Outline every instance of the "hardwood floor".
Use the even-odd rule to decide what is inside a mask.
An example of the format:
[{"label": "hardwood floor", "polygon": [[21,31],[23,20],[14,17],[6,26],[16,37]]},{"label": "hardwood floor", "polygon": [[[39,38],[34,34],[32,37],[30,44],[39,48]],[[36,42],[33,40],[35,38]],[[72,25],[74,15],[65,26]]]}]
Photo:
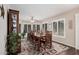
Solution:
[{"label": "hardwood floor", "polygon": [[[52,44],[55,50],[58,51],[55,53],[50,52],[50,50],[48,50],[48,52],[49,54],[48,55],[79,55],[79,50],[76,50],[75,48],[64,45],[56,42],[52,42],[53,44]],[[30,43],[29,41],[26,41],[24,40],[21,43],[22,44],[22,47],[21,47],[22,49],[21,50],[23,51],[20,53],[20,55],[42,55],[42,54],[40,54],[34,50],[32,49],[33,46]],[[55,52],[54,50],[51,50],[51,51]],[[63,48],[65,48],[63,49]],[[29,52],[29,51],[31,51]],[[64,50],[65,49],[65,50]],[[58,53],[57,53],[58,52]],[[46,54],[45,55],[46,55]]]},{"label": "hardwood floor", "polygon": [[79,50],[76,50],[76,55],[79,55]]},{"label": "hardwood floor", "polygon": [[76,53],[75,49],[73,48],[69,48],[69,49],[58,54],[61,55],[75,55]]},{"label": "hardwood floor", "polygon": [[[68,49],[69,50],[63,51],[60,53],[56,55],[79,55],[79,50],[76,49],[72,47],[68,46],[70,48]],[[57,42],[56,42],[57,43],[63,45],[65,45]],[[53,42],[55,42],[54,40]],[[65,46],[67,46],[66,44]]]},{"label": "hardwood floor", "polygon": [[74,49],[76,48],[71,48],[71,46],[69,49],[58,54],[59,55],[79,55],[79,50]]}]

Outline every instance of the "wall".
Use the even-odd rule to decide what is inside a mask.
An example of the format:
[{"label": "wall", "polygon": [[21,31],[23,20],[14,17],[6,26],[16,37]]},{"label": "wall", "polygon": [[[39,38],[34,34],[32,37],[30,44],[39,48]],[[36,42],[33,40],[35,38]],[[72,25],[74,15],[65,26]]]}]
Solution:
[{"label": "wall", "polygon": [[13,8],[9,5],[7,4],[2,5],[4,6],[5,13],[4,20],[3,17],[0,16],[0,54],[2,55],[6,54],[6,44],[7,32],[7,12],[9,8],[12,9],[16,10],[14,9],[19,10],[17,8]]},{"label": "wall", "polygon": [[3,17],[0,17],[0,52],[1,56],[2,54],[6,54],[6,45],[5,47],[6,43],[7,31],[7,6],[9,5],[4,5],[5,15],[3,20]]},{"label": "wall", "polygon": [[[66,34],[65,32],[66,37],[65,38],[57,37],[53,36],[52,39],[52,40],[57,42],[62,43],[69,46],[75,47],[75,14],[78,13],[79,13],[79,8],[76,8],[74,9],[61,14],[54,16],[55,17],[50,17],[49,19],[53,18],[51,19],[55,20],[63,18],[65,18],[65,30]],[[70,23],[68,22],[72,21],[72,28],[70,30],[69,25]],[[52,28],[51,27],[51,29],[52,29]],[[53,33],[52,32],[52,34],[53,34]]]},{"label": "wall", "polygon": [[76,34],[75,32],[76,36],[76,42],[75,40],[76,44],[76,49],[79,49],[79,14],[78,12],[75,16],[76,22],[75,20],[76,30]]}]

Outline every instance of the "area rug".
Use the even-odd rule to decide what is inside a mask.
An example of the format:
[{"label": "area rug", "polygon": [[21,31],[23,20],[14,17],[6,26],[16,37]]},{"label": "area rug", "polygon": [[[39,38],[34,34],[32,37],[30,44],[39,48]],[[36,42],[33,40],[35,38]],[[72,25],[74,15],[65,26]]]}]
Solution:
[{"label": "area rug", "polygon": [[21,53],[18,55],[57,55],[63,51],[65,51],[69,49],[69,47],[63,45],[53,42],[52,43],[52,48],[50,49],[46,49],[41,52],[35,50],[33,45],[28,41],[25,41],[25,40],[21,42]]}]

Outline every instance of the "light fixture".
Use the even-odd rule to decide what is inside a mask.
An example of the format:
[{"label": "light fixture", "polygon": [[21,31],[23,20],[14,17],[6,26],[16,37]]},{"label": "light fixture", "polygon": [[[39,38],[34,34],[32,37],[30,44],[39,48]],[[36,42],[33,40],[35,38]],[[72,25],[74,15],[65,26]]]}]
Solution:
[{"label": "light fixture", "polygon": [[5,14],[3,5],[1,5],[0,8],[0,16],[3,16],[4,19],[4,14]]},{"label": "light fixture", "polygon": [[31,22],[34,23],[34,19],[32,15],[31,18]]}]

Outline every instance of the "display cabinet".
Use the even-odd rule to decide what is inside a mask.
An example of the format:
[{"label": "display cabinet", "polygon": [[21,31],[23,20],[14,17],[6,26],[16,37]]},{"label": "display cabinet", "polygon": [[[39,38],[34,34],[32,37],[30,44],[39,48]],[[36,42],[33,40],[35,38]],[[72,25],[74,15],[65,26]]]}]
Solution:
[{"label": "display cabinet", "polygon": [[[21,39],[17,37],[19,37],[19,11],[16,10],[9,9],[7,13],[7,35],[9,35],[10,37],[8,37],[8,39],[7,39],[7,46],[9,46],[8,48],[8,52],[10,52],[11,53],[11,51],[10,50],[11,48],[17,48],[13,50],[16,51],[16,53],[19,53],[21,51]],[[12,34],[13,36],[10,35],[11,33],[15,33],[16,35],[15,37],[14,34]],[[13,45],[10,47],[10,45]],[[15,42],[14,40],[16,40]],[[10,37],[12,37],[10,38]],[[15,44],[17,44],[15,45]],[[12,39],[11,38],[12,38]],[[17,38],[17,39],[16,39]],[[12,52],[13,53],[13,52]]]}]

